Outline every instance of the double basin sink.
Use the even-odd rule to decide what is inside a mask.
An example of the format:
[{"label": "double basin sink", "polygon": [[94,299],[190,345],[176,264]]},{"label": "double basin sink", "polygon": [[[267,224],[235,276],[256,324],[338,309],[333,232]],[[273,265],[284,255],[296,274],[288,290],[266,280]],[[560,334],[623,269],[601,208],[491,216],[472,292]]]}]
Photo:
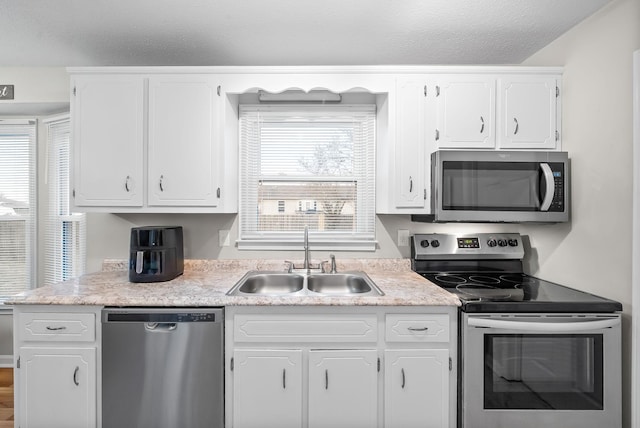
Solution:
[{"label": "double basin sink", "polygon": [[275,271],[250,271],[235,285],[226,294],[233,296],[263,295],[278,296],[297,296],[301,295],[310,296],[380,296],[385,295],[364,272],[357,271],[338,273],[290,273]]}]

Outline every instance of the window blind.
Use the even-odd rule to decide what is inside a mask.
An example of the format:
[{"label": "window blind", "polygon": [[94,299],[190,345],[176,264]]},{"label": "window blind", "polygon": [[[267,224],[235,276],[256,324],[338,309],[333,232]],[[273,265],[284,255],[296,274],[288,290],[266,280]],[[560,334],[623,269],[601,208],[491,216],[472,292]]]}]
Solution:
[{"label": "window blind", "polygon": [[315,245],[323,243],[333,246],[349,246],[360,249],[375,249],[375,105],[310,106],[290,105],[240,105],[240,112],[240,237],[239,248],[264,248],[264,246],[300,242],[305,225],[309,227],[310,238]]},{"label": "window blind", "polygon": [[63,118],[47,123],[48,136],[47,143],[48,162],[47,167],[48,206],[46,215],[44,239],[44,277],[43,281],[44,285],[66,280],[80,275],[85,272],[86,258],[86,223],[84,214],[70,212],[70,124],[68,118]]},{"label": "window blind", "polygon": [[0,120],[0,301],[12,295],[32,288],[35,282],[36,222],[36,125],[35,121]]}]

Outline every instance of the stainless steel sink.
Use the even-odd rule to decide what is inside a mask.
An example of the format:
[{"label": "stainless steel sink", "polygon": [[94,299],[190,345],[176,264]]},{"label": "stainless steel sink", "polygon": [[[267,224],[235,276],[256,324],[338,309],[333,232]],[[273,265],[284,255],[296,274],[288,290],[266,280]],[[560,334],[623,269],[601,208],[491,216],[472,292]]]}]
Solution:
[{"label": "stainless steel sink", "polygon": [[226,295],[238,296],[261,295],[284,296],[282,295],[333,296],[380,296],[385,295],[364,272],[326,273],[312,273],[308,274],[275,272],[271,271],[250,271],[236,284],[228,291]]},{"label": "stainless steel sink", "polygon": [[338,273],[334,274],[312,274],[307,277],[307,287],[309,291],[324,294],[337,295],[364,294],[369,293],[375,290],[378,295],[382,293],[376,285],[363,273]]},{"label": "stainless steel sink", "polygon": [[277,272],[252,271],[246,274],[227,294],[232,295],[249,294],[272,295],[279,295],[293,293],[297,292],[303,289],[304,283],[304,278],[302,275]]}]

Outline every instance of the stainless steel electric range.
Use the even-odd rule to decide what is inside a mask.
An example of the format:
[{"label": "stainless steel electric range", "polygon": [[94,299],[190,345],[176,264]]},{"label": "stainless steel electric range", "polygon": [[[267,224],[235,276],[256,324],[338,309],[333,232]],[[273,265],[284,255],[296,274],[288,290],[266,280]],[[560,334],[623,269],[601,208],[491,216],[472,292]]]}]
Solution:
[{"label": "stainless steel electric range", "polygon": [[458,426],[465,428],[536,428],[542,425],[569,428],[621,427],[621,364],[620,303],[527,275],[523,270],[525,246],[521,235],[512,233],[478,233],[458,236],[447,234],[417,234],[412,237],[412,269],[439,286],[457,295],[461,301],[459,332]]}]

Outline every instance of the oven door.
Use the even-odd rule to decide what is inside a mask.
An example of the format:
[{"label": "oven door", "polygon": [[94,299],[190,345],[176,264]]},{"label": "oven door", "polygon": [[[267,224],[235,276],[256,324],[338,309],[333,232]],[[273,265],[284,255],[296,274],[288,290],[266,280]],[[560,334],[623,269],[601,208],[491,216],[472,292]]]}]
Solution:
[{"label": "oven door", "polygon": [[462,337],[462,397],[460,405],[462,428],[509,427],[527,428],[531,427],[596,428],[621,426],[621,354],[620,317],[616,314],[580,315],[551,315],[531,314],[489,315],[464,314]]},{"label": "oven door", "polygon": [[459,151],[437,151],[432,156],[432,178],[433,210],[436,221],[535,222],[555,222],[568,221],[567,199],[568,183],[567,175],[568,161],[566,153],[560,152],[484,152]]}]

